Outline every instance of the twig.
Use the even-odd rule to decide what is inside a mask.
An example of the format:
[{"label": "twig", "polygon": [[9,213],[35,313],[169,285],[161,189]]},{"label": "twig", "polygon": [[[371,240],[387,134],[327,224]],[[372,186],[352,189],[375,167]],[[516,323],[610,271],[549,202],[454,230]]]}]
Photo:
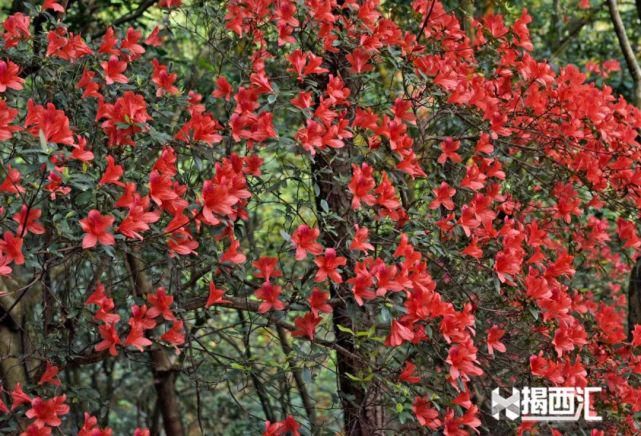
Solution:
[{"label": "twig", "polygon": [[313,435],[319,434],[319,430],[317,426],[315,409],[313,400],[307,389],[303,379],[301,369],[295,366],[295,363],[290,362],[290,355],[292,351],[285,328],[277,327],[278,336],[281,344],[281,347],[286,356],[289,367],[292,373],[310,424],[310,430]]},{"label": "twig", "polygon": [[[111,26],[117,26],[136,19],[143,15],[145,11],[155,4],[158,0],[146,0],[139,5],[137,9],[114,20]],[[106,33],[107,29],[106,28],[92,35],[94,39],[102,36]]]}]

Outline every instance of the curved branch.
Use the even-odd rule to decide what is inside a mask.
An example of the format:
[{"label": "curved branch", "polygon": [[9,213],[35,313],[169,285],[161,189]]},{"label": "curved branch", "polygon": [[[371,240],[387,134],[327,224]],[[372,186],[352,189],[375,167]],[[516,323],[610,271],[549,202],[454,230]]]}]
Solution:
[{"label": "curved branch", "polygon": [[[155,4],[159,0],[146,0],[139,5],[137,9],[114,20],[111,26],[116,26],[135,20],[143,15],[145,11]],[[92,35],[92,38],[96,38],[100,37],[106,33],[107,29],[106,28]]]},{"label": "curved branch", "polygon": [[310,394],[304,381],[302,371],[295,364],[290,361],[290,354],[293,352],[287,336],[286,330],[281,327],[277,327],[278,336],[280,341],[282,350],[286,357],[287,364],[292,373],[300,396],[308,418],[309,420],[311,433],[315,435],[319,434],[319,430],[316,415],[313,398]]},{"label": "curved branch", "polygon": [[258,376],[257,370],[252,363],[253,358],[250,341],[251,330],[247,325],[246,319],[242,310],[238,310],[238,315],[242,324],[243,334],[244,355],[251,368],[249,374],[262,407],[266,420],[273,422],[277,420],[276,419],[266,388]]}]

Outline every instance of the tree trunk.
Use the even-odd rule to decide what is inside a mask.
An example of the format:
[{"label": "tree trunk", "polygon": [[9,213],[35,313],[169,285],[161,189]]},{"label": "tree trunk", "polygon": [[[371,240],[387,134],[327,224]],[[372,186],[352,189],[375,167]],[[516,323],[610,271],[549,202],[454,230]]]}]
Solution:
[{"label": "tree trunk", "polygon": [[[330,290],[333,306],[332,320],[336,344],[349,352],[349,354],[336,353],[338,392],[343,412],[344,432],[350,436],[372,436],[379,435],[384,422],[384,410],[380,405],[380,392],[375,385],[369,387],[363,382],[356,380],[367,368],[365,357],[355,345],[352,333],[369,327],[368,315],[354,300],[352,291],[347,283],[337,284],[331,283]],[[344,138],[345,147],[317,153],[312,162],[311,170],[314,186],[316,209],[320,234],[320,241],[323,246],[335,248],[338,255],[345,257],[347,261],[346,270],[354,271],[354,261],[348,248],[349,236],[355,222],[347,187],[347,182],[351,177],[351,155],[354,142]],[[348,63],[346,59],[347,53],[344,48],[337,52],[329,54],[324,60],[328,65],[330,74],[341,77],[350,89],[352,98],[357,99],[358,85],[350,81],[349,72],[345,67]],[[327,85],[328,77],[322,75],[317,82],[317,89],[324,90]],[[348,108],[348,118],[354,118],[354,106]],[[337,6],[342,7],[345,0],[337,0]],[[344,10],[340,13],[350,13]],[[340,21],[336,26],[341,27]]]},{"label": "tree trunk", "polygon": [[[164,429],[167,436],[184,436],[184,431],[180,415],[180,410],[175,388],[177,370],[172,358],[166,350],[161,348],[151,351],[150,357],[155,388],[161,415],[163,420]],[[153,287],[145,271],[144,265],[137,252],[126,254],[126,259],[132,273],[136,293],[148,294],[152,293]]]},{"label": "tree trunk", "polygon": [[[24,281],[19,281],[9,277],[1,277],[0,282],[0,385],[9,390],[13,389],[18,382],[24,386],[29,380],[29,375],[37,369],[39,362],[28,357],[31,345],[29,336],[28,321],[31,315],[30,311],[42,292],[42,284],[38,281],[28,284]],[[21,269],[16,269],[14,273],[16,277],[26,277],[26,272]]]},{"label": "tree trunk", "polygon": [[632,341],[632,334],[635,324],[641,325],[641,257],[636,262],[631,272],[630,276],[628,292],[628,339]]},{"label": "tree trunk", "polygon": [[[641,109],[641,68],[629,40],[628,40],[624,24],[618,10],[617,0],[607,0],[612,23],[623,55],[629,72],[633,80],[634,86],[634,104]],[[631,272],[628,293],[628,336],[631,341],[635,324],[641,324],[641,297],[639,281],[641,278],[641,258],[638,258]],[[641,0],[635,3],[641,12]]]},{"label": "tree trunk", "polygon": [[184,435],[183,425],[180,416],[180,410],[175,389],[177,371],[175,369],[173,364],[166,351],[162,349],[158,349],[151,352],[152,369],[154,378],[154,385],[158,400],[160,411],[163,419],[164,429],[167,436],[180,436]]},{"label": "tree trunk", "polygon": [[[347,144],[345,148],[337,150],[330,156],[317,155],[312,166],[313,180],[317,187],[316,204],[319,218],[320,240],[325,247],[334,247],[340,255],[349,259],[350,254],[346,249],[346,238],[350,231],[348,219],[351,211],[351,203],[344,185],[336,180],[351,176],[351,168],[346,151]],[[359,361],[337,353],[336,358],[337,362],[338,392],[343,410],[345,433],[352,436],[371,435],[372,426],[369,422],[363,407],[367,395],[363,385],[348,376],[356,376],[359,372]],[[344,282],[339,285],[331,284],[331,298],[336,302],[333,306],[333,326],[336,344],[357,355],[353,336],[348,332],[360,330],[349,310],[355,315],[360,311],[354,302],[352,292]],[[322,201],[326,202],[328,213],[323,213]],[[348,261],[348,267],[354,263]]]},{"label": "tree trunk", "polygon": [[618,9],[617,0],[607,0],[607,2],[612,22],[626,65],[634,84],[634,103],[637,107],[641,107],[641,66],[636,58],[635,51],[630,42],[627,36],[626,29]]}]

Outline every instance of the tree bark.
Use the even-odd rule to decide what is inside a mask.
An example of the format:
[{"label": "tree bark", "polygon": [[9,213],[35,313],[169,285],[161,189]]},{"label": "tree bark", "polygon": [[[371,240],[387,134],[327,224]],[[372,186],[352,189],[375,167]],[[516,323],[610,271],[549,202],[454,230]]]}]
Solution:
[{"label": "tree bark", "polygon": [[[637,60],[633,49],[627,37],[624,24],[619,13],[616,0],[607,0],[608,5],[613,25],[629,72],[632,77],[634,85],[634,105],[641,108],[641,67]],[[635,324],[641,324],[641,295],[639,282],[641,279],[641,258],[638,258],[631,272],[628,291],[628,336],[631,341]],[[637,1],[636,4],[640,11],[641,1]]]},{"label": "tree bark", "polygon": [[631,272],[630,276],[628,292],[628,340],[632,341],[632,334],[635,324],[641,325],[641,257],[636,262]]},{"label": "tree bark", "polygon": [[634,103],[637,107],[641,107],[641,68],[637,60],[633,49],[627,36],[625,27],[619,12],[617,2],[616,0],[607,0],[607,2],[613,26],[623,55],[626,63],[627,68],[632,78],[634,85]]},{"label": "tree bark", "polygon": [[[352,333],[369,327],[368,315],[355,301],[349,285],[345,282],[341,284],[331,283],[330,290],[333,309],[332,320],[336,346],[347,352],[336,354],[338,393],[343,411],[344,433],[350,436],[371,436],[380,435],[385,420],[383,408],[379,406],[380,392],[375,385],[368,390],[367,384],[356,379],[367,370],[364,357],[357,347]],[[316,215],[320,232],[320,241],[323,246],[335,248],[338,255],[345,257],[347,261],[346,270],[354,270],[354,260],[348,246],[348,238],[355,222],[346,183],[351,177],[351,156],[353,145],[352,140],[344,139],[344,147],[318,153],[314,158],[311,166],[312,180],[315,186]],[[350,89],[352,98],[357,99],[358,86],[350,81],[349,72],[345,67],[348,63],[346,57],[348,53],[343,47],[338,52],[330,54],[325,58],[330,74],[341,77]],[[317,85],[317,90],[324,90],[327,85],[328,77],[320,76]],[[354,117],[354,106],[349,109],[348,118]],[[337,6],[342,7],[345,0],[337,0]],[[343,9],[342,14],[350,13]],[[341,27],[340,21],[336,26]]]},{"label": "tree bark", "polygon": [[[29,381],[29,375],[35,371],[39,363],[29,357],[30,339],[28,325],[32,308],[42,292],[42,286],[38,278],[34,278],[29,284],[9,277],[1,277],[0,282],[0,384],[7,390],[13,389],[17,383],[24,385]],[[26,273],[21,269],[15,269],[15,277],[25,277]]]},{"label": "tree bark", "polygon": [[[150,358],[154,380],[154,385],[163,422],[165,433],[169,436],[184,436],[184,430],[180,415],[180,409],[175,388],[176,378],[178,370],[175,367],[174,363],[166,350],[162,349],[157,349],[150,352]],[[144,269],[144,265],[137,252],[126,254],[126,258],[132,274],[135,287],[135,292],[145,294],[152,293],[153,286]]]},{"label": "tree bark", "polygon": [[[351,175],[351,168],[346,151],[349,144],[344,148],[336,150],[332,156],[317,155],[312,166],[313,182],[318,186],[316,204],[319,218],[320,240],[325,247],[334,247],[340,255],[349,259],[350,255],[345,248],[345,238],[350,232],[348,220],[351,210],[351,202],[343,184],[334,179],[346,178]],[[372,425],[369,421],[363,407],[366,397],[366,392],[364,386],[351,378],[359,373],[359,361],[337,353],[338,394],[342,404],[345,434],[352,436],[363,436],[372,434]],[[345,283],[339,285],[331,284],[331,296],[334,301],[333,308],[333,327],[336,344],[346,349],[351,353],[356,354],[354,339],[349,332],[360,330],[350,312],[350,308],[354,314],[359,311],[354,301],[352,293]],[[327,205],[329,213],[323,214],[323,200]]]},{"label": "tree bark", "polygon": [[180,436],[184,435],[183,425],[180,416],[180,409],[177,398],[175,387],[177,372],[166,351],[162,349],[158,349],[151,352],[152,369],[154,378],[154,385],[161,414],[163,419],[164,429],[167,436]]}]

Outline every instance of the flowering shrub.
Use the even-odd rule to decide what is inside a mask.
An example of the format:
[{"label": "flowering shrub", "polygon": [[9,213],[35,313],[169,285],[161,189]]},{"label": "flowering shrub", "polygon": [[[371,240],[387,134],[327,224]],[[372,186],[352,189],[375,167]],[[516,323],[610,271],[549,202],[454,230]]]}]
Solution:
[{"label": "flowering shrub", "polygon": [[[98,39],[74,33],[65,26],[63,4],[48,0],[30,16],[18,12],[4,20],[0,58],[0,196],[3,360],[0,366],[5,395],[0,405],[2,428],[27,435],[47,435],[55,429],[82,434],[112,434],[94,416],[110,406],[70,404],[69,398],[81,399],[82,369],[100,362],[110,371],[143,373],[149,365],[165,434],[185,434],[185,416],[207,433],[201,414],[201,385],[242,393],[229,382],[253,384],[254,398],[262,409],[259,426],[269,436],[339,430],[351,435],[429,431],[452,435],[507,431],[511,423],[492,420],[487,399],[492,389],[527,382],[533,385],[605,387],[595,406],[604,419],[591,433],[637,433],[641,401],[641,326],[626,325],[626,300],[621,288],[641,243],[635,221],[641,202],[641,147],[637,140],[641,113],[607,88],[598,89],[573,65],[556,70],[532,57],[526,10],[511,26],[496,14],[462,24],[436,0],[414,0],[412,20],[402,26],[383,14],[377,1],[232,1],[207,11],[217,29],[211,42],[218,70],[205,89],[190,89],[163,55],[176,19],[145,33],[132,27],[108,28]],[[312,380],[327,375],[326,366],[336,373],[336,405]],[[181,1],[160,1],[166,17],[182,17]],[[295,396],[276,410],[270,405],[283,389]],[[522,423],[518,431],[535,431],[535,423]],[[85,415],[71,419],[71,405]],[[268,343],[282,348],[276,358]],[[133,434],[150,434],[143,426]],[[176,382],[188,393],[177,394]]]}]

